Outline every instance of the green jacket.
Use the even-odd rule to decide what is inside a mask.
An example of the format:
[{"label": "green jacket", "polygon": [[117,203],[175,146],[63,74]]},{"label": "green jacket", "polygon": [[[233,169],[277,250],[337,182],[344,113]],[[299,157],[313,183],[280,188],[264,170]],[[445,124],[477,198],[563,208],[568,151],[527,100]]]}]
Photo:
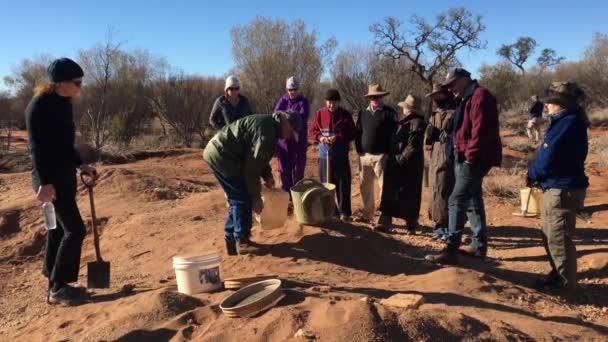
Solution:
[{"label": "green jacket", "polygon": [[261,200],[261,179],[272,175],[269,163],[273,156],[280,134],[280,124],[272,115],[262,114],[256,114],[238,120],[222,128],[208,143],[203,153],[203,160],[209,164],[212,169],[228,177],[243,177],[252,200]]}]

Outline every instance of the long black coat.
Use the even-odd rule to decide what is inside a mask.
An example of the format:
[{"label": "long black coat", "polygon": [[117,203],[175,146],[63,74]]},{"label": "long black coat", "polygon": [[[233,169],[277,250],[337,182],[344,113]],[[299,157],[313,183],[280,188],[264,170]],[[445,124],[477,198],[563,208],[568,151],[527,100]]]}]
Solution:
[{"label": "long black coat", "polygon": [[398,128],[392,137],[390,151],[385,168],[380,211],[385,215],[404,219],[410,224],[417,223],[420,210],[424,161],[423,142],[426,125],[423,114],[414,113],[403,119],[398,124]]}]

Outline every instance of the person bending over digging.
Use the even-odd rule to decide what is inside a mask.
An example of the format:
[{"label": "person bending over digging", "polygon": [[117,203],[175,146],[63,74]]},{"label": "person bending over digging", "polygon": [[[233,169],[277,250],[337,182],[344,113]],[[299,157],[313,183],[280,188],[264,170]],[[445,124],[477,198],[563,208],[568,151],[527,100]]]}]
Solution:
[{"label": "person bending over digging", "polygon": [[295,132],[299,132],[303,124],[300,115],[284,112],[277,112],[271,115],[251,115],[236,121],[220,130],[208,143],[203,153],[203,159],[211,168],[220,185],[224,190],[229,203],[229,211],[225,226],[225,241],[228,255],[247,254],[254,254],[259,252],[258,248],[250,241],[252,222],[252,211],[260,215],[264,207],[261,196],[261,179],[263,179],[266,187],[273,188],[275,184],[269,163],[274,154],[279,139],[297,139]]}]

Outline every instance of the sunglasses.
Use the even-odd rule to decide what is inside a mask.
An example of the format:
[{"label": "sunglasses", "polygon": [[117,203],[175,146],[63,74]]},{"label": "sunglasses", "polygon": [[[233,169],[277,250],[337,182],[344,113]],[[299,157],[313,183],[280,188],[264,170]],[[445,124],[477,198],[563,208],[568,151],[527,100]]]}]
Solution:
[{"label": "sunglasses", "polygon": [[231,87],[229,88],[227,89],[229,90],[234,91],[238,91],[241,89],[238,87]]},{"label": "sunglasses", "polygon": [[294,89],[288,89],[288,92],[295,92],[299,89],[296,88]]},{"label": "sunglasses", "polygon": [[82,80],[71,80],[71,81],[75,86],[80,87],[82,86]]},{"label": "sunglasses", "polygon": [[383,98],[382,96],[369,96],[369,99],[373,100],[377,100],[376,101]]}]

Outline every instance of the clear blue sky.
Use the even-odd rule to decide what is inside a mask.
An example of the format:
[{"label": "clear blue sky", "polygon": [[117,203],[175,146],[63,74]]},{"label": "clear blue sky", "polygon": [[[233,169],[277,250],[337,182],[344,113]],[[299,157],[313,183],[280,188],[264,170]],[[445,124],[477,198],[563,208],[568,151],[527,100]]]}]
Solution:
[{"label": "clear blue sky", "polygon": [[155,54],[166,56],[171,64],[188,72],[223,76],[233,65],[231,55],[230,30],[233,25],[246,23],[258,15],[287,20],[302,19],[319,32],[321,40],[335,35],[339,43],[338,50],[351,45],[368,45],[372,39],[368,26],[390,15],[405,19],[416,13],[431,20],[440,12],[450,7],[465,5],[471,12],[483,15],[487,28],[482,37],[489,42],[487,50],[470,54],[465,52],[458,57],[470,71],[476,71],[482,62],[494,63],[497,59],[495,51],[502,43],[513,42],[518,36],[527,35],[534,37],[542,47],[550,47],[570,60],[578,59],[589,44],[594,32],[608,32],[608,1],[592,0],[533,0],[493,1],[489,0],[451,1],[432,0],[358,1],[303,0],[297,1],[253,1],[231,0],[227,1],[111,0],[98,1],[36,0],[22,1],[4,0],[0,13],[0,77],[7,75],[20,60],[40,54],[74,57],[79,49],[87,48],[103,40],[107,26],[114,26],[119,32],[119,40],[124,41],[127,48],[145,48]]}]

